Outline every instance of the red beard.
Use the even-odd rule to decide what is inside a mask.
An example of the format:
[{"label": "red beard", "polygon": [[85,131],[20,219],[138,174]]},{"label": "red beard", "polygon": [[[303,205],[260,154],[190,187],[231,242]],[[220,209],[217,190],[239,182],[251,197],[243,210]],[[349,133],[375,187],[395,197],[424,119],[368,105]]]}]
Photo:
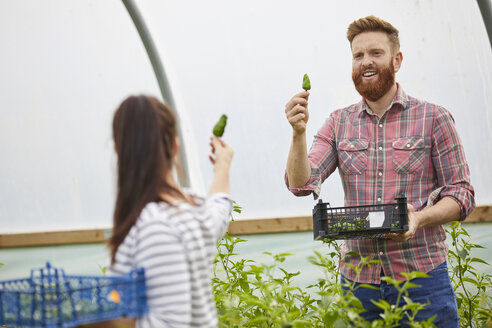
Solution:
[{"label": "red beard", "polygon": [[389,65],[381,69],[377,69],[378,79],[374,82],[364,82],[363,79],[361,70],[355,71],[352,72],[352,79],[354,83],[356,89],[363,98],[368,100],[374,102],[378,100],[386,94],[395,83],[395,76],[394,65],[391,59]]}]

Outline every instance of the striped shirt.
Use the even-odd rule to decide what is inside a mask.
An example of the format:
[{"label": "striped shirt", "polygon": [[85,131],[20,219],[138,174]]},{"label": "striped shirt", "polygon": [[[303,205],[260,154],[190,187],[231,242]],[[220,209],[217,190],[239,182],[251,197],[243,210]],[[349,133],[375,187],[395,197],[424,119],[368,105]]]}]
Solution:
[{"label": "striped shirt", "polygon": [[214,298],[211,286],[212,269],[216,248],[216,241],[224,235],[230,218],[232,203],[228,195],[221,193],[216,193],[205,199],[192,195],[197,205],[195,206],[182,202],[172,206],[164,202],[147,204],[127,236],[116,252],[115,263],[108,271],[108,275],[122,275],[134,268],[141,267],[145,268],[149,314],[137,319],[136,328],[196,327],[217,327],[218,323]]},{"label": "striped shirt", "polygon": [[[397,92],[391,105],[381,118],[374,114],[364,101],[333,112],[316,135],[308,155],[311,167],[311,176],[305,187],[289,189],[298,196],[313,193],[315,200],[319,196],[322,183],[337,167],[343,184],[345,206],[350,206],[392,203],[397,195],[406,195],[409,203],[418,211],[426,206],[429,195],[438,188],[442,188],[435,201],[449,196],[459,204],[461,211],[460,219],[465,219],[475,207],[474,190],[470,183],[470,174],[464,151],[451,115],[445,108],[408,96],[398,84]],[[342,248],[341,273],[350,280],[366,283],[380,284],[381,270],[387,276],[402,280],[400,273],[414,271],[429,272],[446,260],[448,251],[445,232],[442,226],[419,228],[414,237],[405,243],[385,239],[370,239],[346,240]],[[364,268],[358,277],[350,266],[360,265],[360,258],[346,254],[353,251],[364,257],[382,262]]]}]

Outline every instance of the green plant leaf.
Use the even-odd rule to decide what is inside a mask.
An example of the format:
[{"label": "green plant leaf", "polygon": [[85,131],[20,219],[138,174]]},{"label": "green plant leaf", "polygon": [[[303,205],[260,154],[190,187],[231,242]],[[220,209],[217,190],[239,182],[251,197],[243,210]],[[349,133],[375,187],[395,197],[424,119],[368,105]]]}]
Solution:
[{"label": "green plant leaf", "polygon": [[294,254],[290,253],[278,253],[280,254],[276,254],[276,255],[282,257],[291,256]]},{"label": "green plant leaf", "polygon": [[102,266],[98,264],[97,264],[103,275],[106,275],[107,269],[107,267],[106,266]]},{"label": "green plant leaf", "polygon": [[239,283],[244,292],[248,292],[247,293],[250,291],[250,287],[248,282],[245,280],[240,280]]},{"label": "green plant leaf", "polygon": [[471,262],[475,262],[482,263],[488,265],[489,265],[489,263],[479,258],[473,258],[469,261]]},{"label": "green plant leaf", "polygon": [[356,287],[359,288],[363,288],[376,290],[380,289],[378,287],[368,284],[363,283],[361,284],[360,284]]},{"label": "green plant leaf", "polygon": [[411,282],[406,282],[404,285],[404,286],[406,289],[417,288],[421,287],[422,286]]},{"label": "green plant leaf", "polygon": [[325,313],[323,317],[323,320],[326,326],[328,327],[328,325],[333,323],[334,322],[339,318],[339,314],[337,312],[333,311],[328,311],[330,312]]},{"label": "green plant leaf", "polygon": [[350,325],[340,318],[338,318],[333,324],[333,328],[346,328],[350,327]]},{"label": "green plant leaf", "polygon": [[468,282],[472,284],[476,285],[479,283],[476,280],[469,277],[463,277],[462,280],[464,282]]},{"label": "green plant leaf", "polygon": [[347,251],[346,256],[354,257],[357,258],[361,256],[356,252],[352,251],[348,252]]}]

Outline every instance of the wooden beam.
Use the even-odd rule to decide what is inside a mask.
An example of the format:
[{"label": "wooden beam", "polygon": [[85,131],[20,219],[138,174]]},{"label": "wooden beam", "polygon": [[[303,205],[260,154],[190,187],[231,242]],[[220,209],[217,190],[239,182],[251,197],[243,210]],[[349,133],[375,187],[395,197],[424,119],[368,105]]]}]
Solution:
[{"label": "wooden beam", "polygon": [[229,226],[228,233],[231,235],[258,234],[265,233],[292,232],[307,231],[312,231],[313,227],[312,216],[297,216],[299,217],[281,218],[255,219],[249,220],[238,220],[230,223]]},{"label": "wooden beam", "polygon": [[72,244],[91,243],[104,242],[109,234],[107,229],[92,229],[90,230],[58,231],[46,232],[23,233],[11,234],[0,234],[0,248],[14,247],[37,246],[57,245]]},{"label": "wooden beam", "polygon": [[473,212],[468,216],[464,222],[465,223],[489,222],[492,222],[492,206],[477,206]]},{"label": "wooden beam", "polygon": [[[0,234],[0,248],[20,247],[33,246],[31,247],[55,245],[94,243],[100,243],[105,242],[111,233],[111,229],[91,229],[87,230],[59,231],[9,234]],[[294,217],[285,217],[242,220],[237,220],[229,223],[228,234],[233,235],[273,233],[289,232],[312,231],[312,216],[296,216]],[[492,205],[490,206],[478,206],[464,222],[465,223],[492,222]]]}]

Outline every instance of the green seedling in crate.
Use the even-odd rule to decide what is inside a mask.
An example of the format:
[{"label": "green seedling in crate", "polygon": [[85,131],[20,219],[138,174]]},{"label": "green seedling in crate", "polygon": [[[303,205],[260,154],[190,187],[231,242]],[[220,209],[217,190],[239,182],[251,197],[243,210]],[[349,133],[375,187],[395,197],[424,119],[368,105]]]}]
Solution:
[{"label": "green seedling in crate", "polygon": [[361,219],[363,218],[357,217],[354,221],[356,222],[354,222],[358,230],[362,230],[365,229],[365,220]]},{"label": "green seedling in crate", "polygon": [[355,226],[351,223],[347,222],[343,222],[341,226],[343,228],[340,230],[345,231],[353,231],[355,230]]},{"label": "green seedling in crate", "polygon": [[[365,220],[359,217],[358,217],[352,220],[352,222],[342,221],[338,221],[334,224],[329,224],[328,230],[329,232],[346,231],[353,231],[364,230],[366,227]],[[342,218],[342,220],[347,220],[346,218]]]}]

